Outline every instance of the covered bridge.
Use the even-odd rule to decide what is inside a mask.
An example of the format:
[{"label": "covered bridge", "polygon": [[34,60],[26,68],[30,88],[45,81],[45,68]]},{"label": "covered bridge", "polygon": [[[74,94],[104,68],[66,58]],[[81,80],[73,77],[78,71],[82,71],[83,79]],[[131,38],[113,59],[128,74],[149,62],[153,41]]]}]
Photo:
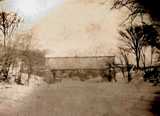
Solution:
[{"label": "covered bridge", "polygon": [[88,57],[47,57],[46,60],[46,66],[50,68],[50,69],[57,70],[80,70],[78,69],[85,70],[95,70],[99,69],[97,70],[105,69],[108,64],[113,64],[115,59],[115,56],[92,56]]},{"label": "covered bridge", "polygon": [[52,77],[56,78],[60,77],[61,78],[73,78],[77,77],[83,80],[96,77],[98,76],[102,76],[103,72],[106,71],[107,66],[109,66],[109,64],[113,64],[115,59],[115,56],[90,56],[88,57],[47,57],[46,60],[46,66],[52,73]]}]

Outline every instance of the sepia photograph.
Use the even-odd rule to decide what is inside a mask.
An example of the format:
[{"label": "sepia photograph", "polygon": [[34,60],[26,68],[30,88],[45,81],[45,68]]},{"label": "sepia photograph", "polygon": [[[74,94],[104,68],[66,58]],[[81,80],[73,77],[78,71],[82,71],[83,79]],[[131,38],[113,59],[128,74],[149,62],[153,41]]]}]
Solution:
[{"label": "sepia photograph", "polygon": [[160,116],[160,0],[0,0],[0,116]]}]

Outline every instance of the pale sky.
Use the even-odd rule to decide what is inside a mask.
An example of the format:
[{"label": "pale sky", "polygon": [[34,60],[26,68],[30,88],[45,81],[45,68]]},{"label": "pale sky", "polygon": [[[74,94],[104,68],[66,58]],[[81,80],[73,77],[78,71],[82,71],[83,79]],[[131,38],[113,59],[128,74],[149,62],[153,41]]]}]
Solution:
[{"label": "pale sky", "polygon": [[30,23],[34,23],[40,18],[44,17],[52,10],[56,8],[62,3],[63,3],[63,0],[4,0],[4,2],[1,2],[2,6],[1,4],[1,9],[6,10],[6,9],[9,10],[17,12],[18,14],[19,15],[24,18],[25,24],[27,21],[28,25]]},{"label": "pale sky", "polygon": [[31,28],[33,32],[35,39],[39,41],[38,46],[39,48],[48,50],[48,55],[51,56],[75,56],[75,55],[79,56],[100,55],[113,55],[118,43],[117,40],[118,34],[117,32],[119,24],[121,23],[123,18],[122,14],[117,10],[111,11],[109,2],[104,6],[99,3],[105,0],[46,0],[14,0],[10,1],[8,6],[12,8],[15,7],[17,12],[24,16],[28,21],[28,25],[32,24]]}]

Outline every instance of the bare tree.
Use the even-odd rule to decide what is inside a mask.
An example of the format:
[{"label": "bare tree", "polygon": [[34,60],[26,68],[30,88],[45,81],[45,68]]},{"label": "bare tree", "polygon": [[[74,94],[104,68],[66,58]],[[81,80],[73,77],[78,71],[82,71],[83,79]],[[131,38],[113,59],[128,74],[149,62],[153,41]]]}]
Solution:
[{"label": "bare tree", "polygon": [[[31,78],[33,73],[34,74],[35,74],[39,72],[40,68],[44,67],[45,63],[45,51],[33,48],[34,45],[32,44],[34,39],[32,35],[32,32],[24,32],[26,33],[22,33],[18,35],[16,45],[17,45],[16,49],[19,51],[18,56],[19,61],[22,62],[20,67],[25,69],[20,69],[20,72],[25,73],[28,75],[27,81],[29,85],[29,81]],[[19,81],[20,83],[21,78],[22,77],[18,77]]]},{"label": "bare tree", "polygon": [[121,36],[120,40],[122,41],[127,49],[131,51],[130,52],[136,57],[136,65],[138,70],[140,67],[140,62],[141,54],[144,43],[144,38],[143,31],[141,27],[142,26],[132,26],[126,29],[124,30],[126,31],[119,31],[119,33]]},{"label": "bare tree", "polygon": [[[137,17],[140,18],[141,18],[141,22],[144,36],[145,36],[144,38],[147,44],[147,46],[150,46],[151,48],[151,64],[152,66],[152,62],[153,56],[157,48],[160,49],[160,39],[159,32],[158,32],[160,28],[160,11],[159,13],[160,5],[160,1],[158,0],[114,0],[113,3],[112,9],[115,9],[126,8],[130,11],[126,20],[125,21],[131,20],[131,24]],[[150,25],[148,22],[144,16],[147,14],[150,18]],[[147,23],[143,23],[146,22],[147,21]]]},{"label": "bare tree", "polygon": [[[122,67],[121,68],[123,69],[121,70],[124,77],[125,77],[124,75],[125,75],[125,68],[126,68],[126,71],[127,71],[127,78],[128,78],[128,82],[130,82],[132,80],[132,76],[131,76],[131,68],[132,68],[132,65],[129,63],[129,53],[130,51],[127,48],[121,48],[121,47],[119,47],[119,51],[120,51],[120,56],[122,59],[124,63],[123,64],[124,64],[124,66],[122,65]],[[124,67],[125,66],[125,67]]]},{"label": "bare tree", "polygon": [[4,46],[0,46],[3,48],[1,52],[1,59],[2,57],[1,61],[2,61],[1,63],[2,67],[1,72],[5,78],[6,81],[8,77],[8,73],[11,65],[13,61],[14,55],[13,56],[14,52],[14,49],[9,45],[11,42],[12,41],[11,38],[13,34],[16,30],[21,21],[21,19],[16,13],[10,12],[1,11],[0,14],[0,30],[2,34],[3,38],[3,43],[0,44]]},{"label": "bare tree", "polygon": [[6,48],[7,40],[11,38],[10,37],[14,34],[13,33],[17,28],[19,25],[21,21],[21,19],[17,14],[13,12],[9,12],[1,11],[0,14],[0,31],[2,32],[3,38],[3,44],[4,48]]}]

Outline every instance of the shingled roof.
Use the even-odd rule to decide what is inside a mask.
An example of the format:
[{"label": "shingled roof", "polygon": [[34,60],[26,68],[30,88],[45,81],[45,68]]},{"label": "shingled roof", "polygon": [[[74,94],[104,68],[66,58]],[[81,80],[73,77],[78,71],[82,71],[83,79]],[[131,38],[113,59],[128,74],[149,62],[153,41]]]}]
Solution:
[{"label": "shingled roof", "polygon": [[114,62],[115,57],[113,56],[93,56],[91,57],[47,57],[46,60],[46,65],[50,67],[52,69],[56,69],[57,71],[57,69],[61,70],[68,69],[103,69],[105,68],[107,64],[111,63],[115,63]]}]

